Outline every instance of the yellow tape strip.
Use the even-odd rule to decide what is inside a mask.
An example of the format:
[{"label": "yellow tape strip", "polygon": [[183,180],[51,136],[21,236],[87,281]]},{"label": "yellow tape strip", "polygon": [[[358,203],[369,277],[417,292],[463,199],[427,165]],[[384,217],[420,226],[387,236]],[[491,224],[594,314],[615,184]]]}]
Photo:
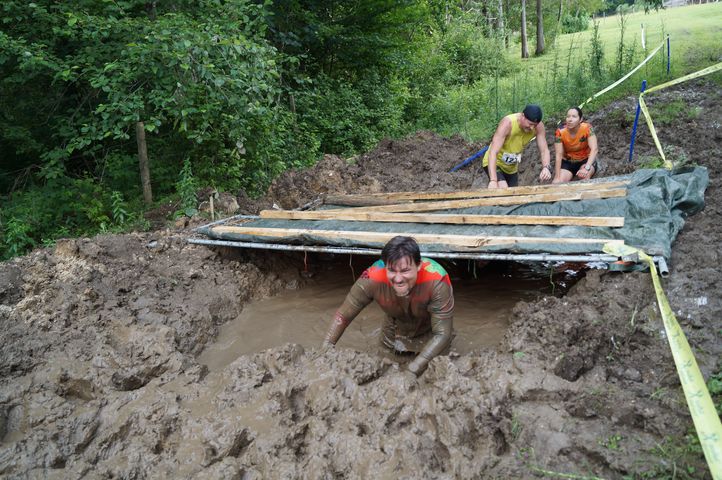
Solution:
[{"label": "yellow tape strip", "polygon": [[654,87],[648,89],[644,92],[645,94],[649,93],[666,88],[670,86],[685,82],[686,81],[704,76],[713,73],[722,69],[722,61],[720,63],[713,65],[701,70],[684,76]]},{"label": "yellow tape strip", "polygon": [[641,109],[644,114],[647,125],[660,154],[664,162],[665,168],[670,169],[673,167],[672,162],[667,160],[658,137],[645,102],[643,98],[645,94],[651,93],[686,81],[704,76],[717,71],[722,70],[722,62],[701,70],[651,88],[639,94],[639,104]]},{"label": "yellow tape strip", "polygon": [[654,142],[657,147],[663,161],[666,169],[671,170],[672,166],[673,166],[671,162],[667,160],[653,124],[647,107],[642,94],[640,94],[639,101],[640,108],[644,115],[645,120],[649,130],[653,138]]},{"label": "yellow tape strip", "polygon": [[663,290],[652,258],[643,252],[633,247],[626,245],[608,244],[602,249],[607,253],[621,257],[636,253],[644,261],[648,263],[667,337],[692,419],[713,479],[722,480],[722,425],[697,363],[686,338],[674,315]]},{"label": "yellow tape strip", "polygon": [[645,59],[632,70],[623,77],[618,80],[614,83],[590,97],[579,106],[580,109],[585,105],[594,99],[603,94],[609,91],[617,86],[632,75],[651,59],[664,45],[663,41],[659,46],[654,49]]}]

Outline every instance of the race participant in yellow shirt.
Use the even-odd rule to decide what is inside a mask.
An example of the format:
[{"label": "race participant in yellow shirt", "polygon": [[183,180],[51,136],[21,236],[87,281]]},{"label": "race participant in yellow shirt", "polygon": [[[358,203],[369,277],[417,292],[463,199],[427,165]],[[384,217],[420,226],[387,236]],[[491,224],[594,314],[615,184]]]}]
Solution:
[{"label": "race participant in yellow shirt", "polygon": [[522,112],[507,115],[501,120],[492,139],[491,144],[483,159],[483,166],[489,178],[488,189],[512,187],[518,185],[518,166],[523,149],[535,136],[541,156],[542,169],[539,176],[541,181],[547,181],[552,179],[552,174],[549,149],[545,137],[545,130],[542,120],[542,110],[538,105],[528,104]]}]

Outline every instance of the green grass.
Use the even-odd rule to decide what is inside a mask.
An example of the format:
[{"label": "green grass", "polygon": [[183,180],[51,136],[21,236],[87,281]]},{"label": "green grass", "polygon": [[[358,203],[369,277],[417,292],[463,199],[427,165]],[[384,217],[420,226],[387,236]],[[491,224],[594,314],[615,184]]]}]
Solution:
[{"label": "green grass", "polygon": [[[599,19],[599,43],[604,54],[602,72],[591,73],[590,63],[593,30],[559,36],[543,56],[521,59],[518,43],[511,45],[506,53],[517,66],[516,71],[504,77],[487,77],[475,84],[450,89],[428,108],[439,113],[443,121],[435,128],[443,134],[460,133],[470,141],[489,140],[502,115],[521,110],[526,103],[539,103],[544,108],[547,127],[552,128],[570,105],[577,105],[615,81],[637,65],[669,35],[671,44],[671,71],[667,74],[666,48],[622,84],[585,105],[585,111],[593,112],[619,98],[639,92],[642,79],[648,80],[648,88],[701,69],[719,62],[722,51],[718,45],[722,26],[722,3],[711,3],[663,10],[646,14],[639,12],[625,15],[624,42],[620,59],[621,16],[617,15]],[[642,49],[640,36],[641,24],[645,25],[646,49]],[[722,72],[706,77],[722,83]]]},{"label": "green grass", "polygon": [[689,480],[704,478],[704,473],[708,468],[705,463],[702,448],[696,436],[692,432],[682,437],[667,436],[662,442],[657,444],[650,452],[657,459],[653,460],[646,458],[633,468],[633,473],[622,477],[625,480],[640,480],[644,479],[657,480]]},{"label": "green grass", "polygon": [[[696,64],[692,61],[691,66],[706,66],[720,61],[719,36],[722,32],[722,3],[710,3],[706,4],[665,9],[647,14],[639,12],[626,15],[625,44],[630,45],[634,42],[641,47],[641,26],[644,25],[649,52],[663,41],[667,33],[670,37],[673,68],[690,65],[690,61],[698,58],[697,54],[692,55],[690,52],[704,50],[712,52],[716,49],[717,57]],[[598,19],[600,26],[600,38],[604,46],[605,57],[610,58],[615,55],[620,33],[620,15]],[[588,45],[592,34],[590,29],[576,34],[561,35],[557,40],[556,47],[566,51],[575,36],[577,44]],[[531,59],[530,62],[542,61],[543,57]]]},{"label": "green grass", "polygon": [[670,124],[683,119],[690,115],[690,110],[684,101],[680,100],[675,100],[659,106],[655,115],[654,120],[655,124],[662,125]]},{"label": "green grass", "polygon": [[621,443],[623,439],[622,435],[614,434],[603,440],[598,440],[598,444],[610,450],[619,450],[621,447]]}]

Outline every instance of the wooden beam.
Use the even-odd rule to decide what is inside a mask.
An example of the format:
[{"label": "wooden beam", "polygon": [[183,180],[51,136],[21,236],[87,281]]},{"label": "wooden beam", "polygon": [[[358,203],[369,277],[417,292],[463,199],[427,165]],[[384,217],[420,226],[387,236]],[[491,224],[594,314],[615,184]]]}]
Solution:
[{"label": "wooden beam", "polygon": [[612,181],[591,183],[583,182],[573,182],[561,184],[512,187],[505,189],[487,189],[446,192],[393,192],[369,194],[339,195],[327,195],[323,203],[336,205],[357,206],[385,205],[395,203],[423,200],[442,200],[476,198],[501,197],[554,192],[565,192],[603,190],[626,186],[629,181]]},{"label": "wooden beam", "polygon": [[622,227],[624,223],[624,217],[591,217],[557,216],[505,215],[442,214],[393,213],[375,212],[356,212],[352,210],[345,209],[343,210],[303,211],[283,210],[264,210],[260,212],[260,218],[298,220],[331,220],[377,222],[414,223],[445,224],[502,225],[539,225],[605,227]]},{"label": "wooden beam", "polygon": [[342,239],[386,244],[393,237],[400,235],[414,237],[419,244],[435,244],[446,245],[461,248],[477,248],[487,246],[495,246],[531,243],[578,244],[582,245],[611,243],[616,244],[624,244],[623,240],[595,238],[567,238],[533,237],[495,236],[460,235],[414,233],[403,232],[399,233],[381,232],[324,230],[251,227],[216,226],[211,228],[212,232],[219,234],[228,233],[267,237],[311,236],[326,239]]},{"label": "wooden beam", "polygon": [[503,197],[481,198],[432,202],[404,203],[400,204],[360,207],[348,209],[339,209],[338,212],[420,212],[486,206],[502,206],[535,203],[545,203],[561,201],[583,200],[622,197],[626,196],[626,188],[615,188],[607,190],[601,190],[570,192],[559,192],[540,194]]}]

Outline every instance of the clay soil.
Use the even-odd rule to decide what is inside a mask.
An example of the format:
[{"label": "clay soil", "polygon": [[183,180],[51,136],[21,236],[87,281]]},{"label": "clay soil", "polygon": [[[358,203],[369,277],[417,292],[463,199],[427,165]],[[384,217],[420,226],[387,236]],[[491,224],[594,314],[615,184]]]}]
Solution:
[{"label": "clay soil", "polygon": [[[216,339],[221,325],[236,318],[247,302],[305,287],[303,255],[211,249],[186,243],[190,230],[166,229],[153,232],[65,240],[0,265],[0,478],[196,478],[219,479],[305,478],[710,478],[699,449],[690,433],[692,427],[659,314],[649,274],[589,270],[565,295],[540,293],[537,299],[514,306],[505,338],[495,349],[481,348],[469,354],[438,357],[418,380],[410,380],[403,372],[404,360],[338,348],[328,351],[295,345],[292,338],[278,339],[281,346],[239,358],[220,372],[211,372],[196,359],[205,346]],[[675,158],[710,168],[705,210],[689,219],[675,242],[665,290],[706,378],[719,372],[722,349],[722,277],[720,273],[722,97],[716,84],[696,82],[659,92],[648,101],[657,106],[682,98],[689,110],[658,126],[660,138]],[[266,196],[256,202],[239,195],[240,211],[251,212],[273,204],[292,209],[328,193],[463,189],[486,184],[478,163],[451,175],[447,170],[483,146],[422,131],[404,140],[385,140],[374,151],[350,160],[327,156],[310,170],[288,172],[276,180]],[[631,96],[590,116],[600,140],[605,175],[629,172],[657,154],[645,126],[640,127],[634,164],[626,163],[635,101]],[[535,184],[540,166],[535,146],[529,147],[522,164],[522,184]]]}]

